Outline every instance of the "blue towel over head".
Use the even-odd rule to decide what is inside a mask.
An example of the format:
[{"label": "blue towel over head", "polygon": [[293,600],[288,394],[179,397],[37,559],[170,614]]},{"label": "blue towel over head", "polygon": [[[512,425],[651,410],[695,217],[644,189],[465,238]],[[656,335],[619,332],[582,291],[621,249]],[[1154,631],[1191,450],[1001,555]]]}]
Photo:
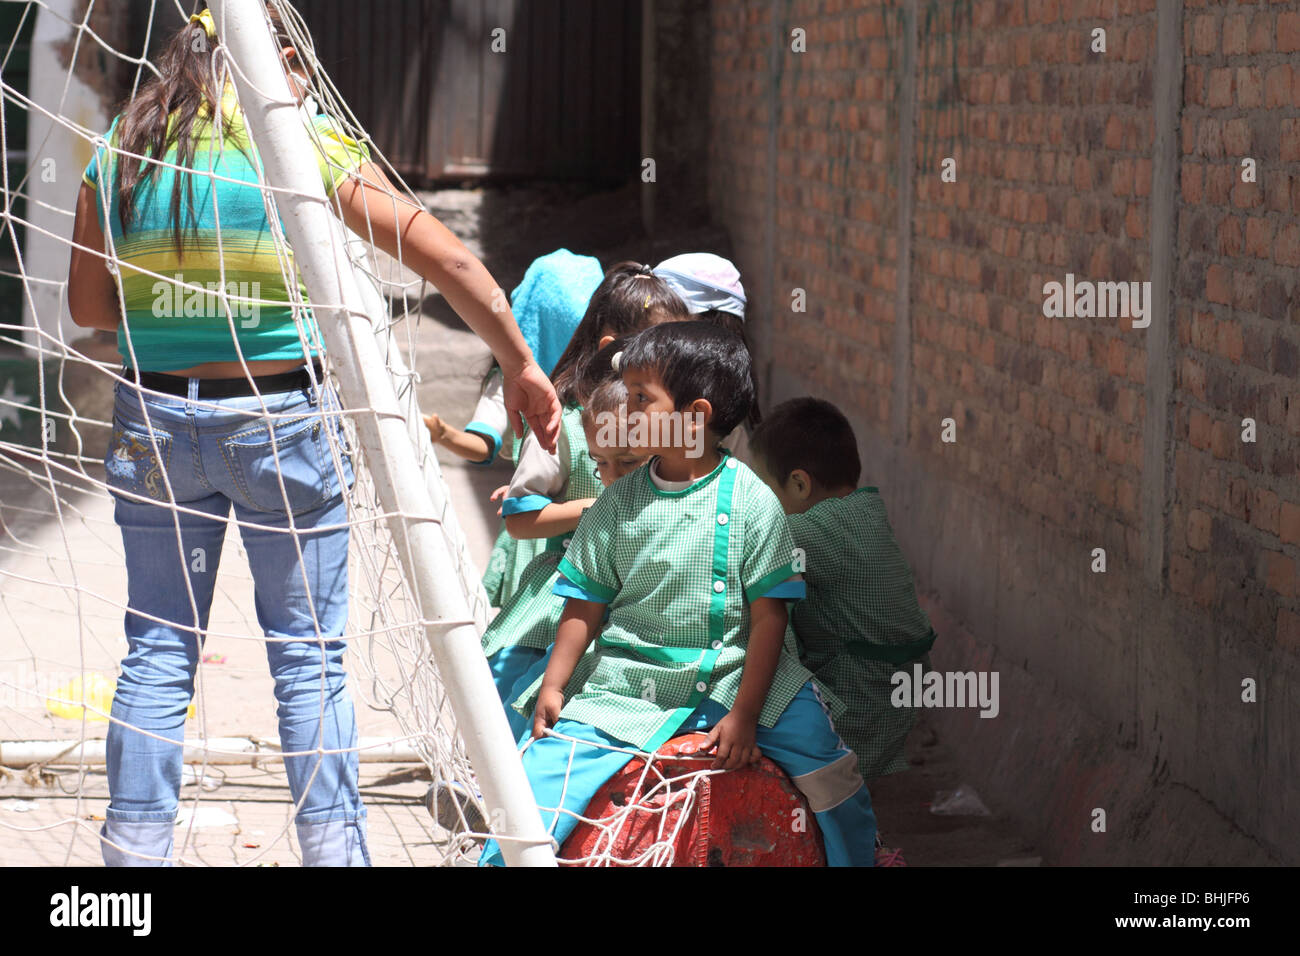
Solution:
[{"label": "blue towel over head", "polygon": [[517,323],[539,366],[549,376],[585,313],[592,294],[603,279],[603,271],[595,257],[577,255],[564,248],[535,259],[529,266],[522,281],[512,294],[512,310]]}]

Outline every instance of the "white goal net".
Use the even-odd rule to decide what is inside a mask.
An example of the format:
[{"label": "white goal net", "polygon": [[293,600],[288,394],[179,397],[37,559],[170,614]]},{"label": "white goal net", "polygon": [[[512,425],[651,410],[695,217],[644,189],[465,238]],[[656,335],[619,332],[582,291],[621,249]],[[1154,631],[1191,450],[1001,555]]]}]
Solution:
[{"label": "white goal net", "polygon": [[[116,382],[133,387],[112,344],[71,326],[67,317],[67,271],[76,199],[86,160],[103,141],[106,123],[87,63],[98,63],[102,73],[129,71],[134,91],[149,77],[148,36],[114,39],[125,0],[0,2],[3,21],[3,231],[0,328],[0,862],[31,865],[99,862],[98,832],[107,800],[104,741],[118,668],[127,645],[121,630],[127,595],[124,558],[104,469]],[[360,726],[359,751],[372,857],[388,863],[455,864],[473,859],[477,789],[457,719],[430,651],[428,622],[446,617],[446,608],[422,607],[392,528],[407,517],[382,504],[370,458],[377,446],[361,434],[369,410],[346,404],[342,418],[357,476],[347,500],[350,592],[345,659]],[[174,853],[178,864],[264,865],[294,862],[293,812],[271,716],[274,700],[239,522],[231,515],[185,737],[185,768]],[[418,475],[434,519],[471,623],[480,631],[489,615],[486,600],[416,405],[415,348],[432,332],[419,307],[430,289],[362,237],[348,243],[366,307],[365,320],[403,419]],[[375,163],[384,161],[319,66],[305,110],[329,117],[337,129],[366,144]],[[427,811],[423,796],[431,781],[457,781],[468,798]],[[180,27],[194,4],[156,0],[146,22]],[[296,48],[311,57],[307,28],[288,3],[276,4]],[[264,198],[271,210],[293,195],[263,182]],[[234,55],[227,55],[229,80],[248,79]],[[295,310],[301,340],[313,336],[300,308]],[[324,374],[335,383],[340,369],[329,353]],[[294,268],[278,236],[285,277]],[[223,308],[237,321],[238,305],[222,297]],[[108,269],[119,271],[110,236]],[[319,124],[303,123],[307,136],[319,136]],[[178,286],[173,295],[183,299],[195,290]],[[341,466],[337,440],[330,457]]]}]

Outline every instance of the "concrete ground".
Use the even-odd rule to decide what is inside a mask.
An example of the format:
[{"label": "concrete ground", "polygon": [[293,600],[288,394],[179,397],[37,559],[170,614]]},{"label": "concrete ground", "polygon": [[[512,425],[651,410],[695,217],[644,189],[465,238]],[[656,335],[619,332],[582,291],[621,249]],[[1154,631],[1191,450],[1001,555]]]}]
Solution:
[{"label": "concrete ground", "polygon": [[[102,738],[106,724],[54,716],[43,705],[45,695],[80,673],[112,676],[125,648],[121,627],[125,574],[109,499],[104,493],[71,487],[62,490],[58,520],[48,491],[0,460],[0,762],[6,740]],[[564,185],[426,193],[430,208],[483,259],[506,291],[517,285],[529,260],[559,246],[598,256],[605,266],[624,257],[654,262],[692,248],[727,252],[725,237],[705,226],[649,241],[640,234],[635,191],[597,192]],[[928,811],[935,794],[961,785],[952,756],[923,719],[908,744],[913,770],[874,782],[872,790],[882,833],[914,865],[1036,865],[1037,855],[994,806],[992,816],[939,817]],[[189,779],[181,794],[193,820],[176,831],[185,861],[197,864],[294,865],[298,860],[286,780],[276,763],[209,768],[204,781]],[[253,608],[251,578],[236,534],[231,533],[222,562],[202,677],[189,735],[276,737],[272,688]],[[0,865],[98,864],[100,856],[94,835],[108,798],[103,767],[0,771]],[[429,774],[422,765],[364,763],[360,780],[367,805],[372,858],[377,865],[436,865],[451,849],[421,803]],[[456,422],[468,421],[490,355],[435,294],[421,304],[426,328],[415,356],[420,407]],[[481,567],[486,560],[499,521],[487,494],[510,477],[507,466],[476,467],[440,452],[446,479],[472,554]],[[392,714],[368,703],[374,689],[355,660],[351,672],[362,737],[400,738],[402,732]],[[112,403],[103,382],[83,388],[76,401],[81,414],[106,422]],[[102,458],[106,428],[84,428],[88,459]],[[81,348],[111,362],[113,347],[85,342]]]}]

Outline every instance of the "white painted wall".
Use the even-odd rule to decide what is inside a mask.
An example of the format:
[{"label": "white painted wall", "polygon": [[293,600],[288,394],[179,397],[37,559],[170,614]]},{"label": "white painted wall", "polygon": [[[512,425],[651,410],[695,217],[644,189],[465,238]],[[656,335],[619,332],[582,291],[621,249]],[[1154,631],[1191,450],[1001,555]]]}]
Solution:
[{"label": "white painted wall", "polygon": [[[60,283],[32,282],[24,308],[24,324],[43,330],[57,341],[68,343],[92,333],[73,324],[67,309],[66,284],[74,210],[82,174],[93,153],[90,142],[34,108],[28,114],[29,167],[27,216],[36,228],[28,228],[23,266],[28,277]],[[110,120],[95,89],[70,74],[55,49],[75,38],[76,28],[72,21],[77,0],[45,0],[45,8],[39,10],[34,30],[31,57],[30,98],[42,108],[99,135],[106,131]],[[49,230],[64,241],[40,234],[37,229]],[[29,331],[23,338],[34,344],[38,337]],[[43,348],[58,347],[46,338]],[[94,41],[83,35],[82,46]]]}]

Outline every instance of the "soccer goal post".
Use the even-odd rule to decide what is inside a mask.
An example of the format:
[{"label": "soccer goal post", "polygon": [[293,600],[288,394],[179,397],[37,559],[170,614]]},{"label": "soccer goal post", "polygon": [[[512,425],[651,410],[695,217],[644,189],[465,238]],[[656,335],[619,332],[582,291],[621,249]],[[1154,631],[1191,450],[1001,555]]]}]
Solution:
[{"label": "soccer goal post", "polygon": [[422,627],[445,687],[489,814],[489,822],[509,865],[556,866],[550,838],[543,826],[482,651],[479,636],[438,523],[440,519],[411,444],[409,428],[378,347],[359,282],[345,248],[342,226],[329,210],[312,148],[272,40],[264,0],[213,0],[219,35],[229,51],[234,84],[296,265],[301,274],[346,407],[352,408],[357,436],[389,524],[403,571],[419,606]]}]

